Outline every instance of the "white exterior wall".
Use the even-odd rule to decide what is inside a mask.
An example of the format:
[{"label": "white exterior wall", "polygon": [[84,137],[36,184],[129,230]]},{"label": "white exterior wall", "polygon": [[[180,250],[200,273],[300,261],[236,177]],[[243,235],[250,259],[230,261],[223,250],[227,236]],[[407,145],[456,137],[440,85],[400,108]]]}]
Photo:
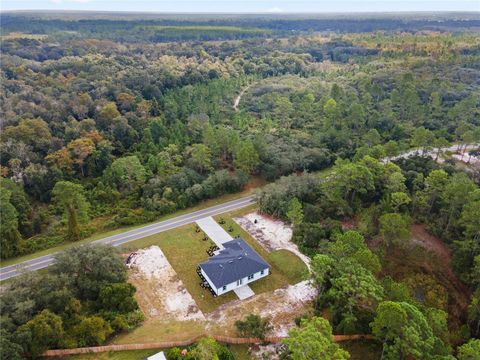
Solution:
[{"label": "white exterior wall", "polygon": [[202,268],[201,270],[202,274],[210,285],[217,295],[221,295],[240,287],[253,282],[268,275],[269,273],[269,268],[266,268],[263,274],[260,272],[255,273],[253,279],[248,280],[248,276],[243,278],[242,280],[242,284],[238,285],[237,286],[237,281],[231,283],[227,285],[225,290],[222,289],[224,288],[217,289],[213,283],[210,280]]},{"label": "white exterior wall", "polygon": [[217,295],[218,295],[218,291],[216,287],[213,283],[209,278],[202,268],[201,267],[201,272],[204,277],[209,284],[212,289],[214,290]]}]

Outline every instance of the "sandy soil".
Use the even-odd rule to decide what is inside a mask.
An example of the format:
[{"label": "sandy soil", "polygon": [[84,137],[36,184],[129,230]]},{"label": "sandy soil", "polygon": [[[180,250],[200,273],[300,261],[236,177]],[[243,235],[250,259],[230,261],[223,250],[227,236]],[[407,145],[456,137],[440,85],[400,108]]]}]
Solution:
[{"label": "sandy soil", "polygon": [[137,292],[136,297],[140,307],[143,311],[147,318],[154,318],[159,317],[163,319],[169,318],[181,321],[200,320],[205,320],[203,313],[199,310],[194,300],[181,281],[161,250],[158,246],[152,246],[145,249],[139,250],[130,263],[129,281],[137,287]]},{"label": "sandy soil", "polygon": [[210,328],[217,324],[221,324],[223,330],[233,327],[236,320],[243,319],[245,315],[253,313],[270,318],[272,324],[274,328],[269,335],[276,336],[287,336],[290,328],[295,326],[294,319],[305,312],[306,308],[316,296],[316,289],[311,285],[309,281],[303,281],[297,284],[292,285],[267,293],[262,293],[244,301],[236,300],[223,305],[213,312],[206,315],[207,320],[211,322]]},{"label": "sandy soil", "polygon": [[473,166],[480,166],[480,159],[479,157],[471,156],[468,153],[468,151],[462,154],[453,154],[452,156],[455,160],[463,162],[469,164]]},{"label": "sandy soil", "polygon": [[279,360],[280,359],[281,349],[282,345],[278,344],[271,344],[267,345],[263,345],[256,347],[251,347],[250,353],[253,359],[263,360],[264,359],[275,360]]},{"label": "sandy soil", "polygon": [[[299,251],[297,245],[291,242],[292,234],[292,228],[287,225],[282,221],[270,218],[257,212],[253,212],[242,217],[237,217],[232,219],[238,224],[254,238],[269,252],[280,249],[287,249],[295,254],[310,268],[310,259]],[[254,223],[256,219],[258,223]]]}]

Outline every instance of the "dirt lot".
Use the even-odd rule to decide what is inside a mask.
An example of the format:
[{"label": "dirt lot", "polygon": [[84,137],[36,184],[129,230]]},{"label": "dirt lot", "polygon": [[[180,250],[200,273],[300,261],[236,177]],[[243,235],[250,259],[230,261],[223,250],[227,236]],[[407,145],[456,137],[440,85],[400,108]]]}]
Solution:
[{"label": "dirt lot", "polygon": [[147,317],[155,317],[170,318],[181,321],[196,320],[205,320],[204,316],[168,261],[162,251],[158,246],[152,246],[146,249],[139,250],[131,261],[130,281],[140,290],[137,293],[137,301]]},{"label": "dirt lot", "polygon": [[263,248],[269,252],[280,249],[285,249],[295,253],[309,268],[310,259],[299,251],[297,245],[291,242],[292,234],[292,228],[287,225],[283,222],[261,214],[255,211],[244,216],[232,218],[236,222],[246,231],[261,244]]},{"label": "dirt lot", "polygon": [[[236,300],[223,305],[212,313],[206,314],[206,318],[210,323],[206,330],[211,330],[216,333],[228,335],[233,334],[235,321],[241,319],[248,314],[253,313],[257,314],[263,317],[269,317],[274,328],[270,335],[275,336],[284,336],[288,335],[288,330],[295,325],[294,322],[295,317],[304,314],[310,306],[311,301],[316,297],[316,289],[311,285],[309,281],[302,281],[302,282],[279,289],[272,292],[260,294],[244,301]],[[222,324],[220,328],[217,324]]]}]

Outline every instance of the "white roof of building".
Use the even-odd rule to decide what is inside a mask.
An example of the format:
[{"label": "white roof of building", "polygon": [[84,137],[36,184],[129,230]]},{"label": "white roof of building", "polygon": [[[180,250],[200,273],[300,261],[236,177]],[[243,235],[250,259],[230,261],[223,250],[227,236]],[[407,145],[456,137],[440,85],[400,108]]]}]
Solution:
[{"label": "white roof of building", "polygon": [[166,360],[166,358],[163,352],[163,351],[162,351],[147,358],[146,360]]}]

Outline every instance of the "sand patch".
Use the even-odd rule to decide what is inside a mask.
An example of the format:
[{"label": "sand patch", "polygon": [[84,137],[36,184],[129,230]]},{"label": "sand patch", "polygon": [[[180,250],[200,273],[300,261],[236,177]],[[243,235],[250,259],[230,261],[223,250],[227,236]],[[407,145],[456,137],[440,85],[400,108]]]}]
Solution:
[{"label": "sand patch", "polygon": [[281,344],[269,344],[267,345],[263,345],[252,347],[250,349],[250,354],[252,357],[252,359],[265,360],[263,359],[275,360],[279,360],[281,354],[285,351],[286,347]]},{"label": "sand patch", "polygon": [[311,285],[310,281],[303,281],[297,284],[278,289],[272,292],[260,294],[248,299],[242,301],[236,300],[223,305],[213,312],[206,315],[206,318],[213,324],[224,324],[223,328],[228,327],[232,327],[235,321],[242,319],[248,314],[252,313],[269,318],[274,329],[269,335],[276,336],[287,336],[289,329],[295,326],[294,318],[304,313],[317,294],[316,289]]},{"label": "sand patch", "polygon": [[293,232],[291,227],[280,220],[273,219],[263,215],[256,211],[241,217],[236,217],[232,219],[238,224],[254,238],[259,242],[266,251],[270,252],[274,250],[285,249],[295,253],[310,269],[310,259],[299,251],[298,246],[291,241]]},{"label": "sand patch", "polygon": [[129,281],[137,287],[136,297],[139,304],[145,315],[151,318],[160,317],[163,319],[168,318],[181,321],[198,320],[205,320],[204,316],[197,306],[194,300],[181,281],[163,253],[158,246],[152,246],[148,248],[140,250],[131,258],[129,265],[130,269],[129,276]]}]

